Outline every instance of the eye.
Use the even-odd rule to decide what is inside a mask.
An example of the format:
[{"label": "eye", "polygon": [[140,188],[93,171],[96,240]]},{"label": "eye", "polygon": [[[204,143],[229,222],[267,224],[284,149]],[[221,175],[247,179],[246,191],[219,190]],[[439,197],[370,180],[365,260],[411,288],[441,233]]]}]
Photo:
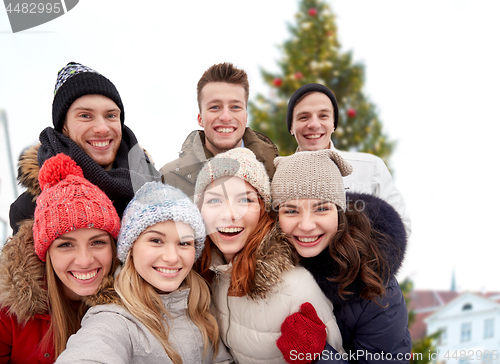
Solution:
[{"label": "eye", "polygon": [[68,242],[63,242],[65,243],[62,243],[56,246],[59,248],[69,248],[73,246],[72,243]]},{"label": "eye", "polygon": [[216,105],[212,105],[214,106],[209,107],[209,110],[218,110],[219,108],[220,107]]},{"label": "eye", "polygon": [[298,212],[297,210],[293,209],[283,209],[285,210],[279,212],[282,212],[284,214],[297,214]]},{"label": "eye", "polygon": [[242,107],[238,105],[234,105],[233,104],[232,109],[242,109]]},{"label": "eye", "polygon": [[95,246],[103,246],[108,244],[108,242],[103,240],[96,240],[92,242],[92,245]]},{"label": "eye", "polygon": [[152,238],[151,237],[150,242],[157,244],[161,244],[162,242],[162,240],[158,238]]},{"label": "eye", "polygon": [[83,113],[79,115],[80,118],[84,119],[88,119],[92,116],[91,115],[87,113]]},{"label": "eye", "polygon": [[185,247],[193,246],[194,244],[194,240],[191,240],[187,241],[181,241],[180,240],[179,245]]},{"label": "eye", "polygon": [[223,202],[218,198],[212,198],[208,200],[204,203],[209,204],[215,204]]},{"label": "eye", "polygon": [[246,203],[253,203],[255,202],[254,199],[253,199],[249,197],[244,197],[246,198],[242,198],[239,202]]},{"label": "eye", "polygon": [[324,207],[320,207],[315,211],[320,212],[326,212],[331,210],[327,207],[322,206]]},{"label": "eye", "polygon": [[117,118],[117,115],[115,114],[108,114],[107,118]]}]

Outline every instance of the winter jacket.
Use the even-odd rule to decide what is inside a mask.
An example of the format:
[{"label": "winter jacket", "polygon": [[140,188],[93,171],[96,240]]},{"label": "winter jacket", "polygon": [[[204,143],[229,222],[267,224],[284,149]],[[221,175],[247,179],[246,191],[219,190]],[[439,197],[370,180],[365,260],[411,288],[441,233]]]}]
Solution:
[{"label": "winter jacket", "polygon": [[404,199],[394,184],[392,177],[387,167],[381,158],[368,153],[337,151],[331,142],[331,149],[336,151],[347,161],[353,166],[353,172],[349,175],[342,178],[347,192],[371,194],[384,200],[394,207],[401,217],[405,227],[408,238],[411,233],[411,221],[405,207]]},{"label": "winter jacket", "polygon": [[221,338],[229,349],[235,362],[247,364],[261,363],[286,363],[276,343],[281,334],[281,326],[286,317],[293,313],[298,312],[302,303],[309,302],[315,307],[319,316],[327,326],[328,335],[327,340],[335,349],[342,352],[342,340],[332,311],[333,307],[315,282],[312,276],[303,267],[294,267],[291,260],[291,248],[283,234],[278,233],[279,229],[274,227],[258,248],[255,284],[250,295],[242,297],[228,296],[232,264],[223,264],[222,259],[216,252],[212,257],[212,264],[211,269],[216,273],[212,282],[213,302],[217,312]]},{"label": "winter jacket", "polygon": [[49,327],[50,319],[48,312],[48,296],[45,284],[45,265],[34,252],[32,229],[32,219],[23,222],[17,235],[7,241],[0,255],[0,363],[27,364],[54,363],[54,351],[53,346],[44,351],[39,345]]},{"label": "winter jacket", "polygon": [[120,217],[128,203],[134,195],[135,191],[147,181],[160,179],[159,172],[155,170],[152,160],[148,153],[140,147],[133,132],[127,127],[123,126],[121,143],[114,162],[113,167],[110,171],[106,171],[95,162],[88,154],[69,138],[51,128],[46,128],[40,135],[41,144],[28,148],[19,160],[18,181],[27,190],[11,204],[9,215],[10,224],[14,234],[18,231],[18,224],[23,220],[33,218],[36,205],[36,199],[41,192],[38,182],[38,176],[39,170],[45,160],[59,153],[67,154],[82,168],[85,178],[98,187],[110,198]]},{"label": "winter jacket", "polygon": [[[66,349],[57,359],[56,364],[66,363],[70,364],[79,363],[94,363],[121,364],[125,363],[142,364],[172,363],[161,344],[146,327],[133,316],[125,307],[121,305],[119,297],[115,294],[99,300],[101,304],[90,308],[82,320],[82,328],[68,340]],[[202,334],[189,317],[187,311],[188,298],[190,290],[184,289],[160,296],[171,317],[167,317],[169,328],[169,340],[173,347],[181,356],[184,363],[206,364],[211,363],[231,363],[231,357],[220,341],[219,350],[216,358],[212,359],[213,351],[211,347],[205,356]]]},{"label": "winter jacket", "polygon": [[[198,174],[207,160],[214,157],[213,153],[208,150],[205,145],[205,136],[204,131],[197,130],[190,133],[184,142],[178,159],[164,165],[160,170],[163,182],[171,185],[180,189],[192,198]],[[252,151],[256,156],[259,161],[263,163],[270,178],[272,179],[275,169],[273,162],[274,158],[279,155],[276,145],[266,136],[247,127],[244,132],[243,139],[244,146]]]},{"label": "winter jacket", "polygon": [[[334,311],[341,334],[346,355],[350,364],[357,363],[375,364],[381,362],[380,357],[372,354],[384,352],[386,360],[392,358],[391,363],[409,363],[404,360],[404,354],[410,353],[412,344],[408,326],[408,316],[407,309],[403,295],[395,276],[403,262],[407,241],[404,226],[400,217],[393,207],[386,202],[372,195],[364,194],[348,193],[346,197],[351,201],[363,201],[356,206],[364,206],[363,212],[368,216],[374,229],[388,237],[383,253],[386,257],[390,265],[389,270],[383,278],[387,282],[385,294],[375,301],[363,299],[360,295],[364,285],[359,277],[346,289],[354,293],[342,299],[338,292],[338,284],[327,279],[338,275],[338,268],[327,249],[315,257],[302,259],[302,264],[314,277],[321,289],[334,305]],[[324,363],[329,361],[317,362]]]}]

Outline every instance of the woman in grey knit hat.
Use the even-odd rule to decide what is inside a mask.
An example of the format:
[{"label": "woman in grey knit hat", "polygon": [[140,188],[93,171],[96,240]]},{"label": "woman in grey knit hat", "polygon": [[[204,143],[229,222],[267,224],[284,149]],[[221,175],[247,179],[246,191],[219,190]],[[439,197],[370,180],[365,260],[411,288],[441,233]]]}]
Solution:
[{"label": "woman in grey knit hat", "polygon": [[[411,350],[411,339],[408,329],[408,316],[404,298],[395,276],[402,263],[406,247],[406,235],[403,223],[399,215],[388,203],[371,195],[345,193],[342,177],[349,175],[353,169],[339,154],[332,150],[298,152],[288,157],[277,157],[274,162],[276,168],[271,187],[274,209],[278,209],[280,226],[296,254],[296,260],[312,274],[324,293],[334,305],[334,311],[342,336],[345,352],[340,361],[356,363],[376,363],[387,361],[394,363],[408,363]],[[289,316],[283,324],[281,340],[288,341],[301,340],[305,347],[311,346],[309,330],[319,319],[313,312],[302,312]],[[327,345],[330,354],[325,357],[335,357],[336,351]]]},{"label": "woman in grey knit hat", "polygon": [[232,359],[220,340],[217,322],[209,310],[210,296],[208,285],[191,267],[201,255],[205,240],[205,228],[199,211],[189,198],[181,191],[171,186],[156,182],[148,182],[140,188],[125,210],[117,243],[117,255],[123,266],[114,283],[114,287],[105,287],[93,298],[92,307],[83,318],[81,329],[69,339],[65,350],[59,357],[56,363],[130,363],[137,364],[176,363],[231,363]]},{"label": "woman in grey knit hat", "polygon": [[[213,302],[223,341],[230,350],[235,362],[248,364],[283,363],[287,362],[279,349],[278,339],[280,335],[281,325],[287,316],[300,310],[316,309],[321,322],[314,329],[322,349],[326,341],[342,353],[341,338],[332,312],[333,307],[315,282],[313,276],[302,267],[294,267],[290,246],[276,227],[275,216],[271,209],[270,181],[264,166],[251,151],[245,148],[236,148],[218,155],[207,162],[198,175],[195,190],[195,202],[200,207],[207,231],[207,242],[197,267],[198,271],[211,282]],[[306,354],[301,343],[297,341],[287,347],[299,357]]]}]

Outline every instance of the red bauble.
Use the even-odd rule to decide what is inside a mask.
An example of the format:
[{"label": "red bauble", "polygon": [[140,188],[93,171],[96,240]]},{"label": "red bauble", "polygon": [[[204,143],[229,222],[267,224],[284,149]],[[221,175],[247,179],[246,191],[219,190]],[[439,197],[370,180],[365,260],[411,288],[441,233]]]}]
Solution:
[{"label": "red bauble", "polygon": [[298,80],[299,80],[303,78],[303,74],[300,72],[296,72],[294,75],[295,79]]},{"label": "red bauble", "polygon": [[316,16],[317,14],[317,9],[313,8],[310,8],[308,11],[309,15],[312,16]]},{"label": "red bauble", "polygon": [[355,117],[356,115],[356,110],[351,108],[350,107],[347,111],[348,118],[349,117]]},{"label": "red bauble", "polygon": [[283,82],[281,78],[275,78],[273,81],[273,85],[277,87],[280,87],[281,86]]}]

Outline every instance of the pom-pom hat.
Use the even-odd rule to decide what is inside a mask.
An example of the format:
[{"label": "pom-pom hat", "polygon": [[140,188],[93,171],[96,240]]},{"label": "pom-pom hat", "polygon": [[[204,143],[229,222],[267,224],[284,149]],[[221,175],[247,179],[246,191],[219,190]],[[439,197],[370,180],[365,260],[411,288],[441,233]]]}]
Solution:
[{"label": "pom-pom hat", "polygon": [[235,148],[223,153],[219,154],[205,163],[198,175],[196,182],[194,200],[197,205],[207,186],[216,180],[223,177],[239,177],[255,188],[263,200],[267,209],[271,208],[271,197],[269,177],[263,164],[258,160],[253,152],[246,148]]},{"label": "pom-pom hat", "polygon": [[273,208],[277,208],[280,204],[290,200],[301,199],[317,199],[333,203],[341,208],[344,212],[346,208],[346,203],[345,190],[342,178],[352,173],[352,166],[347,162],[336,152],[332,150],[327,149],[316,151],[308,151],[298,152],[290,156],[275,158],[274,163],[276,170],[271,186],[271,191],[273,199]]},{"label": "pom-pom hat", "polygon": [[88,67],[78,63],[70,62],[59,71],[55,87],[52,109],[52,113],[53,123],[55,130],[61,132],[67,112],[75,100],[83,96],[95,94],[107,97],[114,101],[121,111],[120,116],[121,124],[123,128],[125,113],[121,98],[115,86],[111,81],[94,70]]},{"label": "pom-pom hat", "polygon": [[134,197],[129,203],[123,214],[122,224],[117,243],[117,254],[120,261],[125,262],[130,249],[141,233],[147,228],[161,222],[170,220],[187,224],[193,229],[195,240],[195,259],[199,258],[203,251],[206,234],[203,220],[198,209],[190,199],[180,190],[174,187],[158,182],[147,182],[136,193]]},{"label": "pom-pom hat", "polygon": [[119,235],[120,220],[114,206],[104,192],[84,178],[82,169],[67,155],[61,153],[45,161],[40,171],[38,179],[42,191],[37,200],[34,216],[33,232],[35,252],[42,261],[46,262],[46,253],[53,241],[62,235],[81,228],[96,228],[107,232],[115,238]]}]

